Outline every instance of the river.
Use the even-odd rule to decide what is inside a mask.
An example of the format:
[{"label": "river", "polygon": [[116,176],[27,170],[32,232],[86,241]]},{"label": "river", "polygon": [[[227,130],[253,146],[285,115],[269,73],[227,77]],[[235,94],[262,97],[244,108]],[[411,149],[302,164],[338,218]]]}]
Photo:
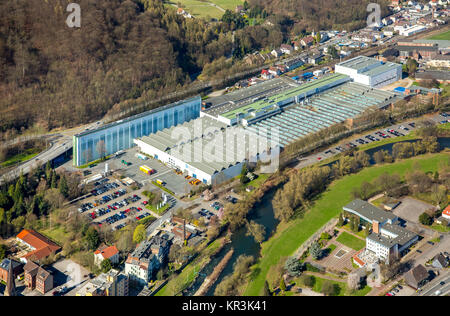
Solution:
[{"label": "river", "polygon": [[[232,234],[231,240],[207,265],[199,274],[195,282],[185,293],[185,295],[193,295],[201,285],[207,276],[211,274],[224,255],[232,248],[234,249],[234,253],[226,266],[215,283],[210,287],[205,296],[213,296],[216,287],[223,279],[225,277],[233,272],[233,266],[237,259],[241,255],[250,255],[257,259],[260,254],[260,245],[254,241],[253,237],[245,235],[247,231],[245,227],[242,227]],[[254,209],[248,219],[264,225],[266,231],[266,240],[270,237],[275,230],[279,222],[274,216],[272,205],[272,199],[275,192],[271,192],[266,194],[260,203]]]},{"label": "river", "polygon": [[[256,260],[260,255],[260,245],[254,241],[253,237],[246,235],[247,229],[243,227],[232,234],[231,242],[226,245],[200,272],[195,282],[185,293],[185,295],[192,296],[199,288],[207,276],[211,274],[216,266],[230,249],[234,248],[233,255],[215,283],[210,287],[205,296],[213,296],[217,285],[227,276],[233,272],[233,266],[237,259],[241,255],[249,255],[254,256]],[[265,225],[266,233],[266,240],[273,234],[279,222],[274,216],[272,205],[272,199],[275,192],[270,192],[264,196],[263,200],[254,209],[250,216],[249,220],[253,220],[259,224]],[[391,154],[394,143],[391,143],[367,150],[366,152],[371,156],[371,164],[374,164],[372,155],[377,151],[382,150],[386,150]],[[450,148],[450,138],[437,138],[441,149],[446,148]],[[404,141],[407,142],[414,142],[417,140]]]}]

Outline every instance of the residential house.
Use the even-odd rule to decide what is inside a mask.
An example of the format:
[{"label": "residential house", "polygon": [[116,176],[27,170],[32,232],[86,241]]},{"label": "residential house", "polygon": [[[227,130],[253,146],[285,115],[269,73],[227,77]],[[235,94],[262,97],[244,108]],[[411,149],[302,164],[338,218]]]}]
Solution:
[{"label": "residential house", "polygon": [[277,67],[271,66],[268,71],[270,71],[268,72],[274,76],[279,76],[281,73],[280,69]]},{"label": "residential house", "polygon": [[285,54],[291,54],[293,51],[294,50],[292,46],[287,44],[283,44],[280,46],[280,50]]},{"label": "residential house", "polygon": [[26,254],[19,260],[25,263],[29,260],[38,261],[52,254],[54,254],[60,251],[61,247],[46,237],[33,230],[24,229],[17,235],[16,240],[20,243],[26,246],[32,250]]},{"label": "residential house", "polygon": [[302,38],[300,42],[304,47],[309,47],[313,45],[314,43],[314,37],[310,36],[305,36],[307,37]]},{"label": "residential house", "polygon": [[439,269],[443,269],[447,267],[448,265],[448,258],[446,258],[442,253],[438,253],[432,260],[432,266],[435,268]]},{"label": "residential house", "polygon": [[267,69],[263,69],[261,73],[261,76],[262,78],[267,80],[270,79],[274,78],[274,77]]},{"label": "residential house", "polygon": [[316,65],[322,61],[324,55],[320,53],[315,53],[309,56],[308,57],[308,63]]},{"label": "residential house", "polygon": [[297,51],[301,49],[302,47],[302,43],[301,45],[300,41],[294,41],[293,44],[294,50]]},{"label": "residential house", "polygon": [[297,68],[302,66],[303,64],[304,66],[304,60],[303,62],[302,58],[298,57],[299,58],[292,59],[286,62],[285,63],[286,66],[288,71],[290,71]]},{"label": "residential house", "polygon": [[448,205],[444,210],[442,213],[442,217],[443,217],[448,220],[450,220],[450,205]]},{"label": "residential house", "polygon": [[94,263],[98,266],[100,266],[102,262],[106,259],[109,259],[112,264],[118,264],[119,262],[119,252],[116,246],[111,246],[101,245],[94,253]]},{"label": "residential house", "polygon": [[48,271],[44,269],[30,260],[24,265],[24,280],[25,284],[28,289],[32,290],[36,289],[39,293],[44,294],[48,292],[53,289],[54,285],[53,275]]},{"label": "residential house", "polygon": [[407,285],[417,290],[427,283],[429,279],[429,274],[425,267],[422,265],[418,265],[411,270],[406,273],[404,278]]},{"label": "residential house", "polygon": [[271,53],[274,57],[278,58],[282,56],[283,55],[283,51],[282,53],[281,49],[274,49]]}]

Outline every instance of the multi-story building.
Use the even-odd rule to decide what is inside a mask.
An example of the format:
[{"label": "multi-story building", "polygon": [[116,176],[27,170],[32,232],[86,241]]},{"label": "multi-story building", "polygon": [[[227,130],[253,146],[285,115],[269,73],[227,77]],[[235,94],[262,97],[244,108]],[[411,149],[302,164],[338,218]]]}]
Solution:
[{"label": "multi-story building", "polygon": [[73,137],[73,165],[79,166],[125,149],[133,147],[133,139],[151,134],[169,127],[174,126],[199,117],[201,108],[201,97],[195,97],[164,106],[102,126],[99,128],[91,130],[87,130]]},{"label": "multi-story building", "polygon": [[100,274],[99,276],[89,281],[78,290],[76,296],[129,296],[129,279],[127,275],[112,268],[109,272]]},{"label": "multi-story building", "polygon": [[406,249],[418,241],[418,235],[400,226],[398,217],[392,213],[382,210],[363,200],[357,199],[344,206],[343,210],[358,216],[362,226],[370,225],[372,230],[371,234],[366,237],[366,250],[375,255],[378,260],[388,263],[400,258]]},{"label": "multi-story building", "polygon": [[53,289],[54,285],[53,275],[49,272],[31,261],[28,261],[24,267],[24,281],[27,288],[31,290],[35,289],[42,294],[46,293]]},{"label": "multi-story building", "polygon": [[137,282],[145,285],[150,281],[153,275],[160,267],[164,262],[169,250],[169,242],[165,239],[159,236],[155,236],[149,241],[145,241],[138,245],[138,246],[128,257],[125,263],[125,272],[129,277],[131,281]]}]

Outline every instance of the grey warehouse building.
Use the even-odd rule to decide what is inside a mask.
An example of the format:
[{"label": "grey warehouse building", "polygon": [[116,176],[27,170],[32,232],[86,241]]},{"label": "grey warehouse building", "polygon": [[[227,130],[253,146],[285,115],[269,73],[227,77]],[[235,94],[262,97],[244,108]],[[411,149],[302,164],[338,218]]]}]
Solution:
[{"label": "grey warehouse building", "polygon": [[[101,158],[102,154],[106,156],[110,155],[118,151],[130,148],[134,146],[133,139],[155,133],[169,127],[178,125],[199,117],[201,108],[201,97],[197,96],[167,105],[105,125],[97,129],[85,131],[73,137],[73,165],[79,166]],[[104,141],[104,147],[101,151],[96,147],[99,141]]]}]

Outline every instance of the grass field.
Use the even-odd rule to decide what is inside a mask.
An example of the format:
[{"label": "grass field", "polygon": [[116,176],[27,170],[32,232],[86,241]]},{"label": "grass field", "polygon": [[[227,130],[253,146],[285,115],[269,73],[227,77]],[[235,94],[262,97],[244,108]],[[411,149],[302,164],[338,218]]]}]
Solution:
[{"label": "grass field", "polygon": [[1,167],[6,167],[20,163],[31,159],[37,155],[41,152],[41,150],[36,148],[32,148],[24,151],[24,152],[9,158],[5,161],[1,163],[0,164]]},{"label": "grass field", "polygon": [[146,208],[159,215],[165,214],[163,213],[168,209],[170,205],[168,204],[167,204],[162,207],[158,209],[156,209],[156,207],[152,205],[148,204],[146,207]]},{"label": "grass field", "polygon": [[448,31],[440,33],[441,34],[437,34],[427,38],[427,39],[438,40],[450,40],[450,30],[448,30]]},{"label": "grass field", "polygon": [[357,251],[361,249],[365,246],[365,241],[358,238],[346,232],[342,232],[336,240],[338,242]]},{"label": "grass field", "polygon": [[[363,296],[367,295],[370,291],[372,287],[366,286],[359,290],[352,293],[352,292],[348,290],[347,284],[345,282],[331,281],[330,282],[333,284],[338,286],[338,289],[337,296]],[[315,276],[314,275],[315,282],[312,288],[311,289],[316,292],[321,293],[324,281],[330,281],[329,280]],[[304,286],[300,280],[299,278],[296,283],[300,285]]]},{"label": "grass field", "polygon": [[445,159],[448,159],[449,155],[444,153],[424,155],[395,163],[367,168],[356,174],[344,177],[332,183],[326,192],[322,193],[309,211],[305,214],[303,218],[298,218],[286,224],[282,224],[278,226],[276,234],[267,241],[262,244],[261,257],[254,269],[258,269],[259,273],[255,277],[248,285],[244,295],[255,296],[260,295],[263,288],[266,276],[271,266],[276,265],[282,256],[292,256],[300,246],[322,226],[341,212],[342,206],[352,201],[351,192],[354,187],[358,187],[365,181],[371,181],[385,172],[392,174],[397,173],[403,177],[417,161],[420,165],[423,171],[436,171],[440,162]]},{"label": "grass field", "polygon": [[166,4],[172,7],[176,7],[180,3],[185,11],[197,18],[214,18],[218,20],[223,16],[224,12],[228,9],[234,12],[237,5],[242,5],[244,1],[240,0],[208,0],[204,1],[196,0],[173,0],[171,1],[167,1]]}]

